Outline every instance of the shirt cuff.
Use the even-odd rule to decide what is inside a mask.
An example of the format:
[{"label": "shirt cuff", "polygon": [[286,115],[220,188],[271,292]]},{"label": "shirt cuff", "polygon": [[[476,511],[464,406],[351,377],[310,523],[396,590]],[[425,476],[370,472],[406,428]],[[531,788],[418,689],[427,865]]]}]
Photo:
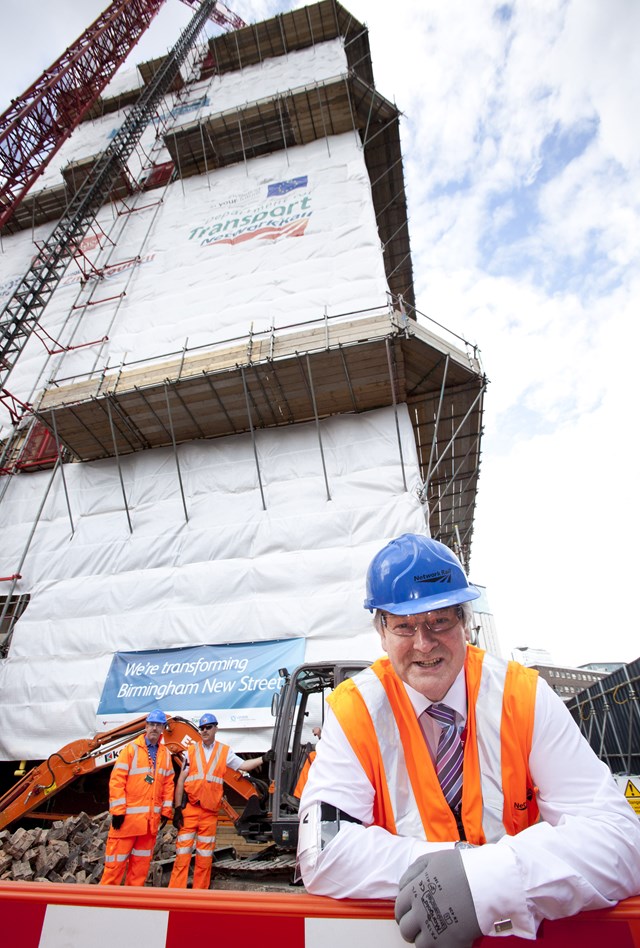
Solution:
[{"label": "shirt cuff", "polygon": [[479,926],[484,935],[516,935],[522,938],[535,939],[537,925],[527,907],[527,901],[516,857],[508,845],[486,844],[472,849],[464,849],[460,853],[472,896]]}]

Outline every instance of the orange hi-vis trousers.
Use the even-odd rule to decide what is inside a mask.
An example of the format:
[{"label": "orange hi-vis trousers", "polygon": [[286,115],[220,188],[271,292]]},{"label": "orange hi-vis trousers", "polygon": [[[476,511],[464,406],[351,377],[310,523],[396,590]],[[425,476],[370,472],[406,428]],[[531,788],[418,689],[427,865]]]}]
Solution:
[{"label": "orange hi-vis trousers", "polygon": [[178,834],[176,841],[176,858],[168,887],[187,887],[188,873],[192,853],[195,846],[195,862],[193,880],[193,889],[209,889],[210,882],[218,816],[217,812],[204,809],[198,804],[187,803],[183,811],[184,823]]},{"label": "orange hi-vis trousers", "polygon": [[148,833],[143,835],[121,837],[112,835],[111,830],[107,837],[105,855],[105,867],[99,885],[120,885],[126,868],[125,886],[144,886],[147,877],[156,841],[156,833]]}]

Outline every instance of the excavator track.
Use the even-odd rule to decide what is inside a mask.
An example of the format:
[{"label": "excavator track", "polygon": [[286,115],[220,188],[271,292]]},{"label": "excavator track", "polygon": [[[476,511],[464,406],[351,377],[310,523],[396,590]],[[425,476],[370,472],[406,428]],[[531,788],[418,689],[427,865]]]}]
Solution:
[{"label": "excavator track", "polygon": [[252,857],[234,858],[227,858],[223,851],[220,858],[215,860],[214,871],[216,876],[243,878],[242,879],[259,881],[265,878],[274,877],[293,876],[296,864],[296,858],[295,853],[284,853],[268,856],[261,854]]}]

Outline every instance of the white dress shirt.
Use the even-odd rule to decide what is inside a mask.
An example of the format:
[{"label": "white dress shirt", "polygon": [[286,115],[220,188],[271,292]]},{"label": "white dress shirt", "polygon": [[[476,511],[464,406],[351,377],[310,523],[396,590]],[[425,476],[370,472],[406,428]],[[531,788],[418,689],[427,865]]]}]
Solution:
[{"label": "white dress shirt", "polygon": [[[611,907],[619,900],[640,893],[640,821],[618,788],[607,766],[596,757],[562,701],[541,678],[536,693],[534,729],[529,763],[531,775],[539,791],[537,800],[542,821],[514,836],[461,852],[481,931],[493,935],[495,922],[510,917],[514,928],[504,933],[533,939],[541,919],[566,917],[586,909]],[[301,818],[317,801],[332,804],[362,822],[342,824],[339,832],[320,853],[300,843],[297,859],[308,892],[340,898],[396,898],[398,882],[405,870],[422,854],[452,847],[454,843],[430,843],[421,838],[396,836],[372,824],[374,791],[334,714],[328,708],[318,748],[300,804]],[[433,756],[441,728],[423,712],[431,702],[405,684]],[[463,670],[442,702],[455,709],[459,725],[466,723],[467,711]]]}]

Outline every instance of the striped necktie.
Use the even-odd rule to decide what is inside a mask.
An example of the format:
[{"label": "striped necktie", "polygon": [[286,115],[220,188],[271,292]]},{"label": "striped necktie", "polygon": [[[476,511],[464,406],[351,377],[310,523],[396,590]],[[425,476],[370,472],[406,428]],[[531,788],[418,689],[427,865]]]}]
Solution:
[{"label": "striped necktie", "polygon": [[437,749],[436,764],[436,771],[444,796],[452,811],[458,812],[462,798],[462,775],[463,753],[464,748],[455,724],[455,711],[448,706],[440,703],[431,705],[426,712],[439,724],[442,729]]}]

